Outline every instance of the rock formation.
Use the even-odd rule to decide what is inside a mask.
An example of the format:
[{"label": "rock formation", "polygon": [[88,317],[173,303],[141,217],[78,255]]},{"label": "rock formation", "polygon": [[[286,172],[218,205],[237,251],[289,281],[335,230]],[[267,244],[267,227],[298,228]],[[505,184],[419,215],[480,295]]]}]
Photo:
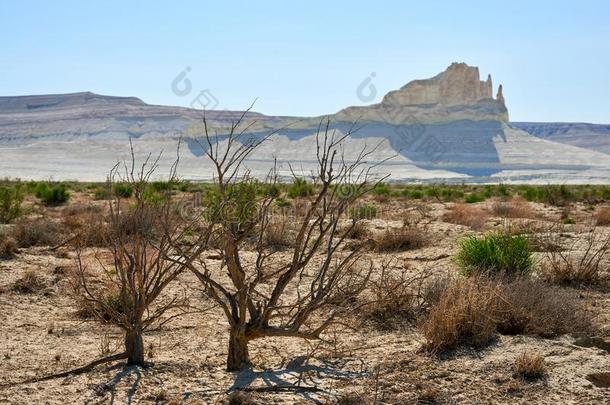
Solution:
[{"label": "rock formation", "polygon": [[379,121],[396,125],[418,123],[440,123],[458,120],[485,121],[508,121],[508,112],[504,103],[493,98],[493,88],[491,74],[486,81],[481,81],[478,67],[473,67],[463,63],[452,63],[445,71],[430,79],[411,81],[400,89],[387,93],[380,103],[364,107],[348,107],[335,115],[336,119],[348,121],[358,119]]},{"label": "rock formation", "polygon": [[485,82],[481,81],[478,67],[471,67],[464,63],[453,63],[442,73],[430,79],[412,81],[400,89],[389,93],[384,98],[382,103],[389,103],[404,106],[412,105],[441,104],[445,106],[453,106],[474,104],[485,99],[492,99],[492,80],[490,74]]},{"label": "rock formation", "polygon": [[498,91],[496,96],[496,100],[501,103],[505,105],[505,100],[503,94],[503,86],[500,84],[498,88]]}]

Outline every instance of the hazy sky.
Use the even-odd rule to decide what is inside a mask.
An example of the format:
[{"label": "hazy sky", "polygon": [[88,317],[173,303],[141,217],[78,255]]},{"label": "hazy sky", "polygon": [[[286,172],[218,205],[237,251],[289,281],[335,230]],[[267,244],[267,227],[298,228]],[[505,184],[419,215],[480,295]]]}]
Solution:
[{"label": "hazy sky", "polygon": [[[610,1],[365,1],[308,1],[304,2],[274,1],[227,2],[223,1],[18,1],[0,0],[0,96],[88,91],[111,95],[136,96],[149,103],[187,106],[205,89],[218,100],[218,108],[242,109],[258,98],[255,110],[268,114],[317,115],[334,112],[346,106],[368,104],[357,97],[356,88],[372,73],[377,95],[371,102],[379,101],[383,94],[412,80],[432,77],[456,60],[480,67],[483,78],[492,73],[495,89],[502,82],[512,120],[610,122]],[[190,93],[182,81],[177,88],[187,95],[172,91],[172,80],[189,66]]]}]

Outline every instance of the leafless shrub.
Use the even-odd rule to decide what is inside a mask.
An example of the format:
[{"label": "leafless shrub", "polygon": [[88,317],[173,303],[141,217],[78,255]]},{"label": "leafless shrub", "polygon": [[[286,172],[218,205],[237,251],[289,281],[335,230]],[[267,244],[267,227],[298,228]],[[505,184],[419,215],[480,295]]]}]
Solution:
[{"label": "leafless shrub", "polygon": [[32,270],[28,270],[24,272],[24,273],[13,285],[12,290],[19,293],[28,294],[40,292],[40,291],[45,289],[47,286],[45,279],[39,275],[36,271]]},{"label": "leafless shrub", "polygon": [[[72,285],[78,301],[86,311],[102,321],[112,323],[120,327],[125,333],[125,356],[129,364],[144,366],[145,351],[142,334],[154,325],[158,326],[170,319],[169,313],[185,304],[185,296],[176,295],[163,300],[159,299],[162,292],[185,268],[189,261],[180,263],[172,258],[175,254],[172,246],[183,239],[184,235],[192,230],[188,224],[177,221],[171,199],[165,197],[159,202],[149,202],[145,194],[150,178],[157,167],[158,160],[152,163],[147,159],[139,168],[135,168],[135,157],[132,146],[131,153],[132,160],[130,169],[125,164],[125,174],[121,176],[117,165],[110,173],[109,182],[114,183],[116,179],[125,184],[129,184],[134,190],[133,206],[125,209],[119,195],[109,202],[109,229],[105,246],[110,253],[112,265],[106,263],[104,252],[96,252],[92,257],[77,247],[77,268],[73,276]],[[196,250],[199,246],[187,246],[182,248],[182,252]],[[174,165],[170,178],[174,177]]]},{"label": "leafless shrub", "polygon": [[438,285],[429,271],[424,271],[414,274],[409,274],[403,270],[396,275],[388,265],[383,265],[379,276],[371,279],[368,289],[372,300],[361,309],[361,314],[365,320],[382,329],[391,329],[413,323],[436,302],[438,295],[436,288]]},{"label": "leafless shrub", "polygon": [[17,222],[11,230],[10,234],[16,241],[20,248],[27,248],[33,246],[48,246],[56,244],[61,239],[61,230],[59,224],[48,219],[39,218],[37,219],[28,219]]},{"label": "leafless shrub", "polygon": [[597,212],[596,217],[596,224],[599,226],[606,226],[610,225],[610,208],[606,207],[600,207]]},{"label": "leafless shrub", "polygon": [[542,378],[545,374],[546,370],[544,356],[537,352],[524,352],[515,358],[514,366],[515,374],[527,380],[534,380]]},{"label": "leafless shrub", "polygon": [[[209,297],[215,301],[225,313],[230,330],[227,363],[228,371],[238,370],[250,363],[248,344],[252,340],[267,337],[294,337],[316,340],[333,323],[342,311],[342,304],[358,295],[365,287],[371,272],[371,266],[362,265],[360,248],[347,252],[342,249],[345,240],[338,225],[344,220],[351,205],[376,185],[370,181],[372,169],[364,164],[371,151],[365,149],[355,162],[348,163],[341,159],[342,143],[351,132],[339,135],[330,130],[330,123],[320,129],[316,137],[318,170],[312,177],[311,195],[306,198],[307,204],[299,208],[295,202],[294,206],[299,215],[295,219],[295,240],[289,255],[274,256],[276,252],[265,248],[264,238],[272,217],[273,195],[257,196],[252,187],[254,182],[243,172],[242,162],[275,131],[261,139],[249,136],[246,132],[250,126],[243,121],[245,115],[233,123],[220,148],[215,136],[209,132],[205,118],[202,143],[207,145],[206,153],[215,168],[215,192],[210,194],[206,218],[209,227],[219,233],[219,247],[223,259],[220,269],[211,269],[203,259],[193,263],[196,257],[175,246],[181,257],[176,261],[188,267],[203,285]],[[254,264],[243,259],[243,250],[252,234],[257,238]],[[273,170],[265,183],[270,186],[277,181]]]},{"label": "leafless shrub", "polygon": [[[578,233],[576,238],[564,249],[553,249],[546,252],[546,256],[541,267],[541,274],[544,279],[551,283],[567,285],[591,284],[598,284],[603,275],[605,268],[604,264],[607,260],[610,249],[610,237],[601,234],[593,227],[582,233]],[[547,239],[559,247],[562,243],[557,234],[550,234],[552,235]]]},{"label": "leafless shrub", "polygon": [[379,252],[397,252],[421,248],[428,243],[428,237],[425,231],[421,229],[409,228],[404,227],[399,229],[388,229],[375,238],[375,250]]},{"label": "leafless shrub", "polygon": [[444,214],[443,219],[446,222],[467,226],[475,230],[483,230],[489,215],[486,211],[478,207],[466,204],[460,203],[455,205]]}]

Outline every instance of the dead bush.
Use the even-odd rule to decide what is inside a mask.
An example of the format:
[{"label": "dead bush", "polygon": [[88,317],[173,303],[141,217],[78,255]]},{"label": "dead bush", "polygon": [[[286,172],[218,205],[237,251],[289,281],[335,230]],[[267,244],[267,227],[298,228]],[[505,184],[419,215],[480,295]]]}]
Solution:
[{"label": "dead bush", "polygon": [[416,229],[402,228],[400,229],[388,229],[385,231],[375,239],[375,250],[379,252],[396,252],[420,248],[426,245],[427,241],[427,235],[422,229]]},{"label": "dead bush", "polygon": [[392,329],[412,323],[435,303],[438,298],[437,288],[440,284],[434,279],[429,271],[424,271],[414,274],[409,274],[404,270],[397,274],[393,273],[388,266],[383,266],[380,276],[370,281],[369,290],[372,300],[364,306],[361,313],[364,319],[381,329]]},{"label": "dead bush", "polygon": [[514,364],[514,369],[516,375],[527,380],[534,380],[542,378],[545,373],[545,361],[544,356],[537,352],[524,352],[516,358]]},{"label": "dead bush", "polygon": [[[547,281],[555,284],[570,285],[576,285],[587,284],[591,285],[598,284],[603,276],[604,264],[608,256],[610,249],[610,237],[601,234],[593,228],[584,233],[579,234],[566,249],[555,249],[547,251],[545,259],[542,264],[541,269],[541,276]],[[549,239],[557,240],[554,244],[559,246],[561,241],[557,235]]]},{"label": "dead bush", "polygon": [[89,205],[74,205],[66,208],[62,211],[64,215],[62,219],[62,224],[74,234],[74,239],[71,240],[72,244],[81,247],[103,247],[108,236],[109,227],[102,214],[100,207]]},{"label": "dead bush", "polygon": [[535,218],[535,213],[531,206],[529,202],[524,199],[520,197],[515,197],[511,199],[506,201],[501,200],[495,201],[492,205],[492,212],[497,216],[504,218]]},{"label": "dead bush", "polygon": [[513,335],[519,334],[536,335],[547,338],[567,334],[594,333],[590,315],[583,309],[572,292],[555,287],[538,280],[525,279],[508,280],[491,279],[480,275],[466,279],[459,278],[450,281],[442,293],[439,302],[432,308],[428,317],[420,326],[426,340],[424,347],[429,351],[435,353],[454,349],[462,345],[483,346],[491,340],[496,332]]},{"label": "dead bush", "polygon": [[36,293],[46,288],[46,283],[44,279],[37,272],[33,270],[27,270],[13,285],[12,290],[16,292],[26,294]]},{"label": "dead bush", "polygon": [[599,226],[606,226],[610,225],[610,208],[606,207],[600,207],[597,212],[596,217],[596,224]]},{"label": "dead bush", "polygon": [[33,246],[47,246],[56,244],[61,239],[61,230],[58,224],[50,220],[42,218],[30,219],[17,222],[10,232],[10,236],[14,238],[20,248],[27,248]]},{"label": "dead bush", "polygon": [[362,240],[368,238],[370,234],[369,230],[365,223],[359,221],[349,225],[345,227],[344,231],[344,237],[350,239]]},{"label": "dead bush", "polygon": [[589,314],[582,308],[573,292],[549,285],[539,280],[533,280],[524,278],[502,285],[501,290],[502,298],[498,306],[497,327],[498,331],[503,334],[514,335],[520,334],[533,335],[544,337],[554,337],[565,334],[576,333],[590,333],[593,329]]},{"label": "dead bush", "polygon": [[475,206],[460,203],[455,205],[444,214],[443,219],[445,222],[467,226],[475,230],[480,230],[484,229],[487,220],[490,215],[484,210]]},{"label": "dead bush", "polygon": [[465,344],[480,347],[486,345],[492,340],[496,332],[496,319],[499,307],[500,285],[498,281],[481,276],[474,276],[467,279],[459,278],[451,280],[442,294],[438,303],[432,308],[428,317],[422,325],[421,329],[426,341],[424,347],[428,352],[437,353],[453,349]]},{"label": "dead bush", "polygon": [[265,227],[264,241],[266,246],[275,249],[282,249],[290,247],[294,245],[295,234],[291,233],[289,228],[286,223],[282,221],[283,222],[274,222]]},{"label": "dead bush", "polygon": [[13,258],[18,251],[18,247],[17,243],[13,237],[8,236],[0,235],[0,259],[9,259]]}]

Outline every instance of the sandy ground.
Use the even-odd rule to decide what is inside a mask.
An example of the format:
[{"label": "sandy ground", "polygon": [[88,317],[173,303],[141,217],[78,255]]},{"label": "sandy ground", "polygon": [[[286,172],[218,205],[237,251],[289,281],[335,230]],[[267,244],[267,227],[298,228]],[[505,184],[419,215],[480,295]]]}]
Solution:
[{"label": "sandy ground", "polygon": [[[28,404],[215,403],[225,401],[228,393],[237,389],[301,385],[304,389],[254,393],[253,397],[263,403],[332,403],[347,393],[364,393],[381,403],[520,404],[601,404],[610,402],[610,389],[590,375],[610,372],[610,356],[607,349],[585,344],[570,335],[549,339],[527,336],[500,336],[489,346],[481,350],[465,349],[444,357],[433,357],[421,351],[423,337],[414,326],[393,330],[378,330],[368,325],[348,334],[332,328],[326,334],[327,343],[308,342],[297,339],[260,339],[250,345],[253,369],[232,373],[224,371],[228,334],[223,313],[217,308],[201,313],[192,313],[176,319],[160,330],[147,333],[145,337],[147,356],[155,365],[150,368],[125,367],[119,363],[104,365],[84,374],[35,383],[5,385],[78,367],[101,356],[102,336],[110,337],[112,347],[121,350],[122,336],[119,329],[92,321],[84,321],[75,316],[76,309],[67,292],[65,270],[74,265],[74,252],[37,247],[22,250],[15,259],[0,262],[0,403]],[[407,263],[411,272],[429,268],[439,275],[457,270],[450,256],[456,251],[456,239],[472,231],[468,227],[446,223],[440,219],[446,206],[432,203],[431,244],[424,248],[395,254],[398,263]],[[578,291],[581,302],[595,314],[601,341],[610,342],[610,292],[598,289],[583,289]],[[512,375],[515,357],[526,351],[537,351],[544,355],[547,367],[546,377],[533,383]],[[12,291],[11,286],[28,270],[35,270],[46,279],[46,288],[27,294]],[[192,301],[204,306],[210,302],[203,298],[194,276],[184,273],[172,289],[187,288]],[[379,231],[399,224],[401,202],[386,211],[397,215],[366,222],[370,229]],[[501,226],[501,220],[492,217],[487,222],[486,229]],[[367,258],[381,261],[383,255],[367,252]],[[538,207],[546,215],[555,215],[555,211]],[[356,322],[355,317],[347,317],[346,322]]]}]

